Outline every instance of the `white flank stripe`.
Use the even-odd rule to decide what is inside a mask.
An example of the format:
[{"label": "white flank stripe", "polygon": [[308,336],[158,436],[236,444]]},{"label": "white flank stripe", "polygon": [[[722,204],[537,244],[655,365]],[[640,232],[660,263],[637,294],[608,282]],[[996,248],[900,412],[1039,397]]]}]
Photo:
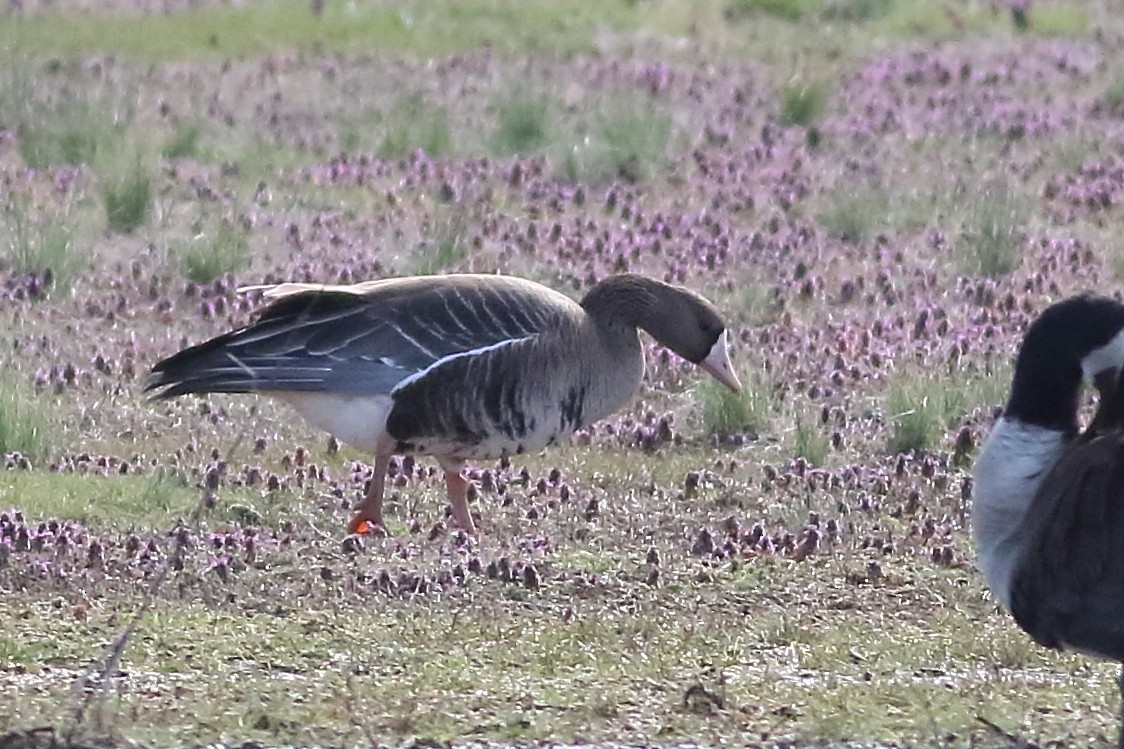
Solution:
[{"label": "white flank stripe", "polygon": [[537,334],[502,341],[494,344],[449,355],[440,359],[423,369],[401,380],[391,391],[392,396],[401,389],[419,380],[435,369],[454,360],[467,357],[478,356],[499,348],[524,342],[536,338]]}]

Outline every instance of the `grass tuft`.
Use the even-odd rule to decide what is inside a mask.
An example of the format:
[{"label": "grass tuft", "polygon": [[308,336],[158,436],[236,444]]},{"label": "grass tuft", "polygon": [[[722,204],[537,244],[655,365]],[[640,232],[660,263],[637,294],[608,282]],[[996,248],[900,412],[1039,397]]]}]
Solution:
[{"label": "grass tuft", "polygon": [[888,397],[888,404],[891,412],[892,432],[887,449],[894,454],[912,452],[918,455],[933,448],[943,432],[944,426],[939,405],[940,392],[930,392],[922,385],[914,383],[896,387],[891,390]]},{"label": "grass tuft", "polygon": [[1116,116],[1124,115],[1124,69],[1116,68],[1112,72],[1100,98],[1101,102],[1107,113]]},{"label": "grass tuft", "polygon": [[729,306],[736,311],[740,318],[746,325],[753,326],[763,325],[775,322],[782,307],[773,288],[766,284],[755,280],[747,280],[739,284],[731,299]]},{"label": "grass tuft", "polygon": [[106,212],[107,226],[110,231],[125,234],[131,233],[144,224],[149,216],[151,203],[151,184],[148,174],[138,165],[131,173],[117,181],[103,186],[102,195]]},{"label": "grass tuft", "polygon": [[[1050,37],[1078,37],[1088,33],[1090,26],[1090,17],[1084,8],[1077,6],[1062,7],[1061,4],[1050,4],[1042,3],[1034,6],[1025,16],[1025,30],[1039,36]],[[1014,13],[1013,18],[1018,18]]]},{"label": "grass tuft", "polygon": [[784,87],[781,92],[781,103],[780,120],[783,125],[808,127],[817,124],[823,116],[826,109],[827,95],[826,89],[822,84],[811,82],[797,82]]},{"label": "grass tuft", "polygon": [[968,200],[967,216],[961,231],[961,239],[970,271],[994,278],[1007,275],[1018,265],[1025,240],[1023,228],[1028,220],[1030,211],[1023,197],[1006,179],[996,178],[985,184],[980,191],[963,197]]},{"label": "grass tuft", "polygon": [[918,454],[934,449],[944,435],[981,407],[993,408],[1002,404],[1010,381],[1010,372],[1006,368],[990,373],[954,371],[939,377],[931,373],[903,374],[889,389],[886,403],[893,424],[887,447],[891,454],[913,452]]},{"label": "grass tuft", "polygon": [[402,158],[419,149],[434,158],[446,155],[452,151],[453,143],[446,108],[428,103],[420,96],[415,95],[402,98],[391,107],[384,116],[384,133],[378,154],[385,159]]},{"label": "grass tuft", "polygon": [[468,219],[463,210],[450,210],[444,215],[440,215],[434,219],[429,227],[425,238],[418,244],[417,251],[416,273],[424,275],[435,274],[448,270],[467,259],[469,246],[468,233]]},{"label": "grass tuft", "polygon": [[27,205],[21,201],[16,201],[6,206],[0,218],[0,234],[3,238],[4,264],[11,271],[22,274],[34,274],[49,280],[53,291],[66,291],[76,268],[77,263],[73,252],[72,231],[65,216],[59,215],[36,216],[32,214]]},{"label": "grass tuft", "polygon": [[878,227],[886,223],[889,211],[889,197],[885,191],[875,188],[853,188],[847,189],[836,189],[827,196],[826,205],[817,217],[829,234],[845,242],[858,243],[869,239],[875,232]]},{"label": "grass tuft", "polygon": [[550,99],[545,94],[537,93],[520,86],[495,102],[496,129],[492,141],[492,150],[497,154],[503,156],[526,154],[542,150],[550,140],[550,120],[551,116]]},{"label": "grass tuft", "polygon": [[826,462],[830,446],[830,438],[818,425],[818,421],[813,417],[806,414],[797,416],[793,432],[793,458],[803,458],[812,466],[823,466]]},{"label": "grass tuft", "polygon": [[228,219],[222,219],[213,233],[206,233],[201,221],[196,223],[194,235],[180,251],[181,260],[186,276],[194,283],[205,284],[242,269],[248,264],[250,257],[249,232]]},{"label": "grass tuft", "polygon": [[168,159],[174,159],[197,158],[199,154],[199,140],[201,129],[199,122],[189,121],[181,121],[176,123],[171,139],[166,143],[162,150],[162,155]]},{"label": "grass tuft", "polygon": [[895,0],[830,0],[823,9],[822,15],[825,20],[837,20],[860,23],[880,19],[888,16],[895,10]]},{"label": "grass tuft", "polygon": [[632,183],[645,182],[666,163],[671,131],[670,114],[649,101],[633,98],[626,98],[603,106],[591,131],[573,147],[564,159],[563,170],[566,177],[572,181],[595,185],[602,185],[617,180]]},{"label": "grass tuft", "polygon": [[735,21],[762,15],[769,16],[788,21],[798,21],[808,14],[816,11],[821,5],[820,0],[727,0],[724,7],[724,14],[727,19]]},{"label": "grass tuft", "polygon": [[772,407],[771,396],[771,385],[758,373],[744,381],[741,392],[733,393],[723,385],[709,378],[700,382],[698,396],[701,406],[703,430],[709,435],[723,440],[737,434],[758,435],[768,424]]},{"label": "grass tuft", "polygon": [[[65,82],[30,69],[26,66],[14,65],[0,79],[0,106],[5,126],[16,134],[18,150],[28,168],[43,169],[58,166],[90,165],[117,151],[133,119],[133,112],[123,95],[106,87],[89,86],[70,89]],[[51,91],[50,95],[38,94],[42,90]]]},{"label": "grass tuft", "polygon": [[36,396],[25,388],[5,379],[0,379],[0,455],[18,452],[33,460],[43,456],[47,451],[47,431],[49,420],[41,408]]}]

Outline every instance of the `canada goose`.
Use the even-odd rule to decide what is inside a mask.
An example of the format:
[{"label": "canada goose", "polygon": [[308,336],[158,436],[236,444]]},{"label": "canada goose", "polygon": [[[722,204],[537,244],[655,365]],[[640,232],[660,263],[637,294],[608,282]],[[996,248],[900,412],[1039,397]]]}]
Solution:
[{"label": "canada goose", "polygon": [[154,365],[144,387],[161,399],[189,393],[258,392],[289,402],[307,421],[343,441],[376,454],[373,478],[348,527],[353,533],[383,526],[382,499],[385,478],[392,454],[432,454],[443,467],[454,522],[466,532],[475,532],[467,501],[468,482],[461,473],[466,462],[538,450],[620,408],[638,392],[645,363],[637,330],[641,328],[682,358],[700,366],[733,391],[741,387],[727,357],[727,329],[712,304],[691,291],[637,275],[612,275],[591,288],[579,304],[540,284],[512,277],[467,274],[377,280],[344,287],[289,283],[260,289],[273,301],[253,324],[184,350]]},{"label": "canada goose", "polygon": [[[1028,329],[1018,355],[1008,404],[985,442],[974,468],[973,527],[980,562],[990,588],[997,600],[1010,611],[1017,624],[1043,646],[1077,651],[1124,662],[1124,395],[1117,381],[1124,358],[1124,306],[1108,298],[1082,294],[1049,307]],[[1078,436],[1077,415],[1081,380],[1091,381],[1101,393],[1100,407],[1086,432]]]}]

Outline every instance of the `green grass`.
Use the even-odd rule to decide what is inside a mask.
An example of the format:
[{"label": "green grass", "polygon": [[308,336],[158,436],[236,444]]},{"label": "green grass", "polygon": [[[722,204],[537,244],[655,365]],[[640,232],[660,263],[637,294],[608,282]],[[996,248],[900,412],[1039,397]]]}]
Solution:
[{"label": "green grass", "polygon": [[932,449],[943,435],[947,426],[944,418],[950,393],[939,384],[923,380],[899,385],[890,390],[887,401],[893,427],[887,450],[892,453],[910,453],[921,454]]},{"label": "green grass", "polygon": [[825,227],[830,235],[849,243],[860,243],[868,240],[876,233],[885,226],[888,219],[890,202],[888,194],[882,190],[855,185],[834,190],[826,199],[824,208],[817,215],[818,222]]},{"label": "green grass", "polygon": [[874,24],[883,32],[896,37],[934,40],[962,38],[967,34],[981,34],[1001,28],[1008,28],[1011,20],[996,12],[985,2],[969,2],[952,6],[920,1],[902,2],[898,1],[892,12]]},{"label": "green grass", "polygon": [[205,284],[243,269],[248,265],[250,258],[249,232],[231,220],[223,218],[212,227],[201,222],[196,225],[197,230],[191,238],[175,246],[173,252],[178,257],[187,278],[196,283]]},{"label": "green grass", "polygon": [[1022,191],[1006,178],[994,178],[977,186],[965,187],[960,199],[964,201],[966,214],[960,233],[960,244],[966,270],[992,279],[1009,274],[1020,262],[1026,239],[1027,223],[1030,218],[1030,208]]},{"label": "green grass", "polygon": [[827,0],[822,11],[822,16],[827,20],[836,20],[863,23],[889,16],[894,10],[897,3],[896,0]]},{"label": "green grass", "polygon": [[73,233],[68,216],[60,214],[35,215],[26,201],[16,200],[6,206],[0,214],[0,232],[3,266],[17,273],[34,274],[52,279],[49,285],[54,292],[67,292],[72,278],[78,267],[78,260],[74,251]]},{"label": "green grass", "polygon": [[631,95],[602,101],[584,137],[580,135],[562,159],[562,171],[568,180],[598,186],[617,180],[632,183],[646,182],[662,169],[667,161],[672,129],[670,116],[660,103]]},{"label": "green grass", "polygon": [[184,120],[176,123],[171,137],[163,147],[161,153],[167,159],[197,158],[200,152],[199,145],[199,140],[202,128],[199,122],[192,120]]},{"label": "green grass", "polygon": [[1118,67],[1111,69],[1107,81],[1104,85],[1100,100],[1108,113],[1117,116],[1124,114],[1124,69]]},{"label": "green grass", "polygon": [[165,531],[180,519],[186,520],[199,502],[199,490],[173,478],[160,478],[157,474],[102,477],[96,474],[71,473],[61,474],[13,471],[0,474],[0,505],[23,507],[36,522],[56,518],[74,519],[99,530],[130,528]]},{"label": "green grass", "polygon": [[1033,5],[1028,15],[1029,26],[1028,31],[1033,34],[1046,37],[1082,37],[1090,31],[1091,23],[1087,8],[1071,3]]},{"label": "green grass", "polygon": [[495,132],[492,137],[492,150],[500,156],[523,155],[540,151],[549,143],[551,137],[552,105],[551,99],[547,94],[534,91],[524,86],[517,86],[496,99],[492,106],[496,120]]},{"label": "green grass", "polygon": [[63,166],[92,165],[112,156],[118,151],[134,116],[127,91],[116,91],[112,83],[90,81],[79,83],[68,81],[64,74],[48,72],[31,64],[9,66],[0,76],[0,111],[4,112],[6,125],[15,132],[19,151],[26,166],[36,169]]},{"label": "green grass", "polygon": [[725,309],[731,309],[749,326],[765,325],[775,321],[780,308],[778,302],[774,297],[771,286],[753,279],[749,279],[739,283],[734,293],[729,296]]},{"label": "green grass", "polygon": [[642,11],[625,3],[599,3],[589,0],[560,6],[547,0],[530,0],[514,4],[491,0],[420,2],[397,3],[388,0],[352,5],[326,3],[322,14],[314,19],[306,1],[284,0],[276,3],[256,3],[236,6],[212,5],[172,14],[139,14],[45,12],[16,16],[0,27],[0,49],[10,49],[14,55],[56,55],[75,58],[96,54],[109,54],[147,62],[189,59],[221,59],[256,57],[284,51],[347,53],[378,51],[387,55],[404,54],[421,59],[470,50],[487,44],[503,52],[592,52],[596,32],[603,27],[633,28],[642,22]]},{"label": "green grass", "polygon": [[[46,455],[49,446],[48,433],[51,429],[48,409],[39,397],[32,393],[23,385],[15,382],[10,378],[0,379],[0,455],[13,452],[19,452],[35,463]],[[30,475],[23,472],[16,472],[12,475]]]},{"label": "green grass", "polygon": [[102,186],[102,196],[106,214],[107,227],[110,231],[123,234],[130,234],[145,224],[150,216],[152,199],[150,178],[147,172],[138,164],[130,173],[119,179]]},{"label": "green grass", "polygon": [[962,419],[981,407],[993,408],[1002,405],[1006,398],[1011,374],[1006,366],[991,373],[954,371],[944,375],[929,373],[905,373],[892,383],[886,395],[886,406],[893,429],[886,448],[892,454],[913,452],[919,454],[934,450],[946,434],[954,430]]},{"label": "green grass", "polygon": [[[96,532],[150,532],[163,534],[177,524],[190,524],[200,507],[201,479],[190,478],[185,470],[157,470],[141,474],[134,468],[132,473],[103,475],[83,472],[57,473],[38,471],[16,471],[0,472],[0,507],[13,506],[22,508],[27,516],[35,523],[52,519],[78,520]],[[280,492],[278,500],[255,489],[225,486],[218,490],[216,505],[203,513],[204,527],[228,527],[232,524],[278,523],[278,518],[297,511],[302,505],[292,492]]]},{"label": "green grass", "polygon": [[780,121],[783,125],[792,126],[810,127],[818,123],[825,114],[827,102],[827,89],[822,83],[803,81],[797,81],[783,87],[780,93]]},{"label": "green grass", "polygon": [[1118,248],[1113,248],[1109,254],[1109,267],[1113,277],[1117,282],[1124,281],[1124,249]]},{"label": "green grass", "polygon": [[762,16],[768,16],[788,21],[797,21],[818,10],[823,5],[822,0],[726,0],[724,7],[724,14],[727,19],[734,20],[751,19]]},{"label": "green grass", "polygon": [[468,257],[470,248],[468,232],[470,218],[464,209],[454,207],[436,212],[424,230],[424,236],[413,254],[415,272],[422,275],[435,274],[453,269]]},{"label": "green grass", "polygon": [[419,148],[432,158],[439,158],[448,154],[454,149],[448,115],[444,107],[431,104],[415,94],[400,98],[385,114],[383,121],[384,132],[378,154],[385,159],[405,157]]},{"label": "green grass", "polygon": [[797,416],[795,420],[791,436],[791,453],[793,458],[804,458],[811,466],[822,466],[826,463],[830,447],[830,439],[828,434],[813,415],[805,413]]},{"label": "green grass", "polygon": [[724,439],[736,434],[756,435],[766,428],[773,412],[772,395],[772,386],[761,373],[755,372],[751,377],[743,378],[743,389],[735,394],[721,384],[709,378],[701,382],[698,388],[698,399],[701,406],[702,428],[708,435]]}]

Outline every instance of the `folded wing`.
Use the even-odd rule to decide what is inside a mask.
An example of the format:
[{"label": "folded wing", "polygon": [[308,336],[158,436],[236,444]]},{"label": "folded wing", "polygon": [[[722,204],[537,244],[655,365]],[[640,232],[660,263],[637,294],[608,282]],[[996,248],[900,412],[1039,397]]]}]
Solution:
[{"label": "folded wing", "polygon": [[424,284],[411,279],[363,284],[352,287],[310,287],[289,283],[265,293],[276,298],[255,323],[185,350],[157,364],[146,382],[145,390],[157,390],[157,398],[168,398],[187,393],[224,392],[329,392],[345,395],[387,395],[399,384],[447,358],[532,336],[555,325],[569,301],[530,297],[524,285],[497,283],[479,284],[460,279],[443,282],[430,279]]}]

